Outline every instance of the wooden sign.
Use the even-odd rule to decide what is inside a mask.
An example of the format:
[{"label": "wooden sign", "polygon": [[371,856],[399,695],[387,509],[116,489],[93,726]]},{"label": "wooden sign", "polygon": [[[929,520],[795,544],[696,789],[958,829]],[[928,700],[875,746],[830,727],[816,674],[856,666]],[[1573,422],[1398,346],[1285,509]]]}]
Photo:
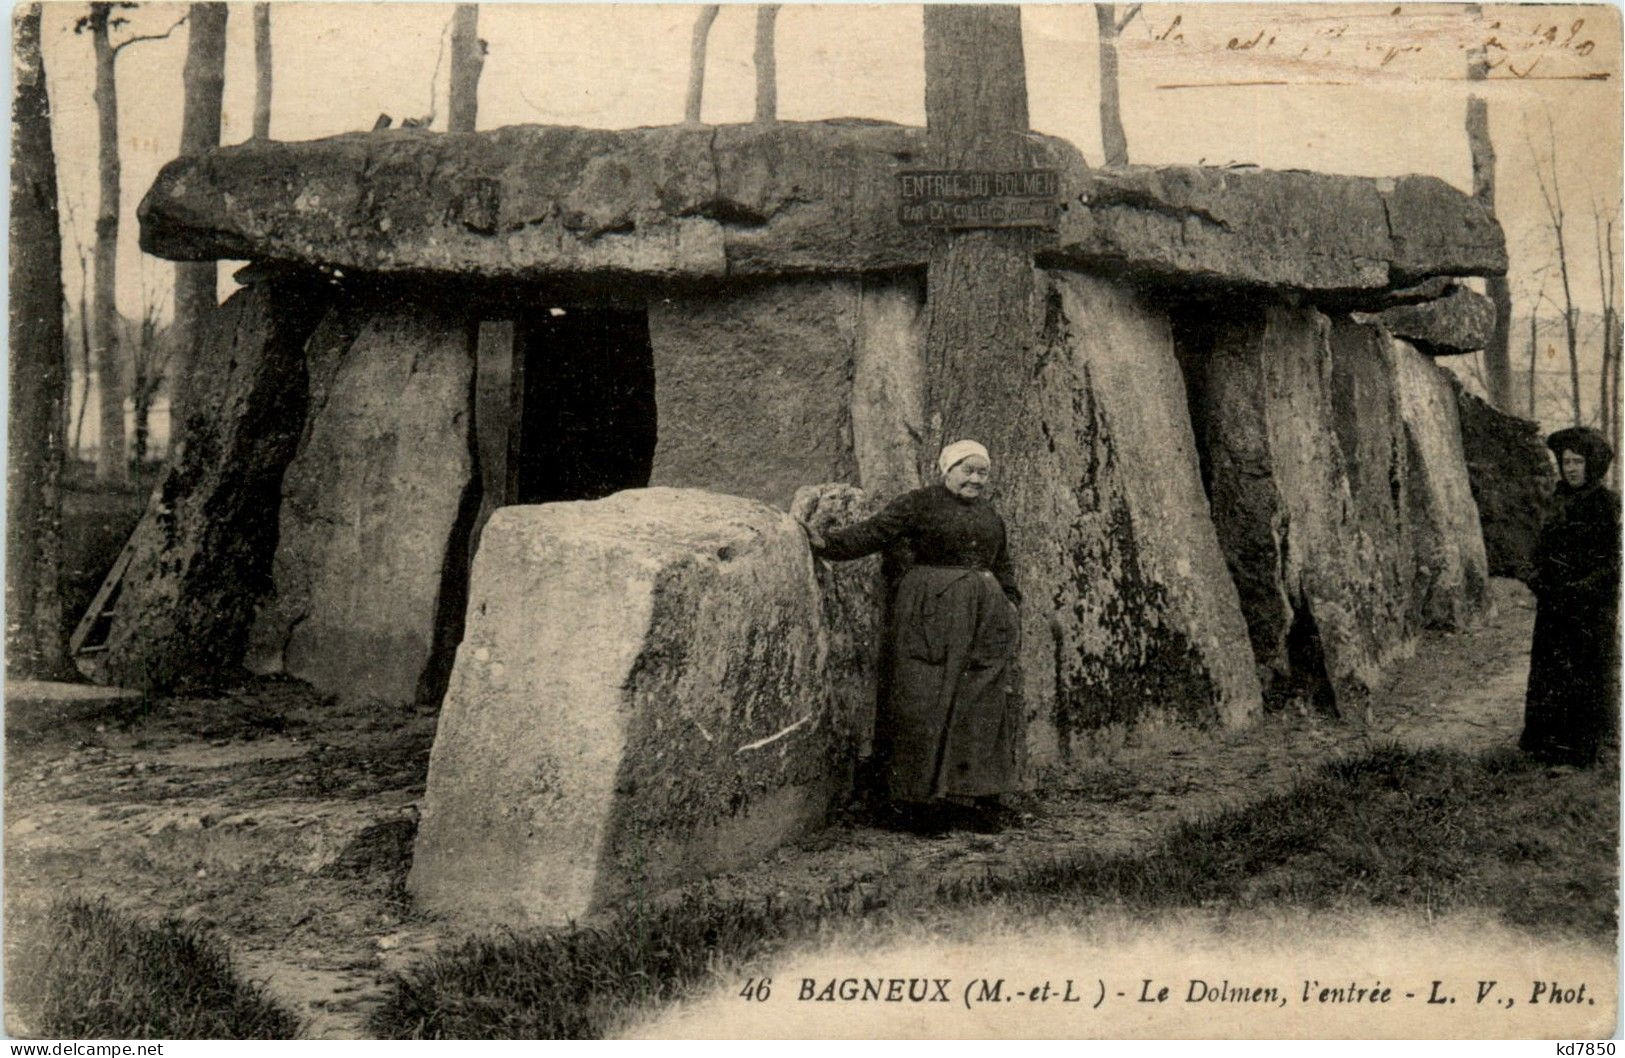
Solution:
[{"label": "wooden sign", "polygon": [[898,173],[899,222],[904,225],[958,229],[979,228],[1054,228],[1058,222],[1059,173],[1049,168],[1014,171],[988,171],[962,170],[908,171]]}]

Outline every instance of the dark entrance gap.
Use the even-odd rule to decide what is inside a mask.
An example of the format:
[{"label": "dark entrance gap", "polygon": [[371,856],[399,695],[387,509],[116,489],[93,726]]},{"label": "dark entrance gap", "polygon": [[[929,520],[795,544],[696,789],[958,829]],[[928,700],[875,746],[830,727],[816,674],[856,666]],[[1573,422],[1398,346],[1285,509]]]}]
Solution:
[{"label": "dark entrance gap", "polygon": [[556,307],[536,311],[518,321],[515,350],[523,359],[523,386],[519,401],[515,493],[507,502],[523,504],[597,499],[623,489],[646,487],[650,479],[657,431],[653,355],[645,311]]},{"label": "dark entrance gap", "polygon": [[504,321],[496,304],[479,304],[470,316],[470,339],[476,350],[476,381],[470,396],[473,435],[469,438],[481,471],[466,491],[448,547],[430,659],[418,682],[418,705],[436,709],[444,695],[465,623],[471,561],[489,514],[503,506],[601,498],[622,489],[644,487],[649,483],[656,438],[656,411],[652,346],[644,310],[547,307]]}]

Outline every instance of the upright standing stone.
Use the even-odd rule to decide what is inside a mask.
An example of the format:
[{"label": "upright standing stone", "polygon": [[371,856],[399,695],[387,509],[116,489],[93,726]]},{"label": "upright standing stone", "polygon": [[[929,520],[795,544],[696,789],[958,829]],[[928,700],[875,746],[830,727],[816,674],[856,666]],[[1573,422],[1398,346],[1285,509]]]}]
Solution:
[{"label": "upright standing stone", "polygon": [[177,430],[176,448],[129,545],[133,553],[122,582],[104,653],[87,655],[97,681],[156,690],[238,672],[255,606],[268,585],[276,542],[279,490],[305,420],[307,392],[303,347],[326,303],[326,293],[306,279],[267,279],[242,288],[210,316],[191,385],[193,401]]},{"label": "upright standing stone", "polygon": [[1522,578],[1531,573],[1534,549],[1552,493],[1554,480],[1552,460],[1537,423],[1500,411],[1466,390],[1451,374],[1444,376],[1454,391],[1469,482],[1480,520],[1489,575]]},{"label": "upright standing stone", "polygon": [[[857,757],[866,758],[872,755],[879,694],[883,681],[883,652],[890,647],[889,604],[881,556],[870,556],[856,561],[840,562],[814,561],[828,646],[828,662],[832,692],[836,695],[842,714],[851,719]],[[790,510],[793,516],[820,533],[846,526],[874,514],[881,506],[857,488],[837,482],[799,488]]]},{"label": "upright standing stone", "polygon": [[1385,608],[1381,631],[1401,643],[1413,639],[1419,625],[1412,603],[1416,566],[1411,520],[1409,438],[1402,414],[1392,347],[1379,327],[1357,323],[1345,317],[1332,320],[1330,335],[1332,354],[1332,407],[1334,424],[1359,525],[1372,549],[1372,569],[1380,588],[1378,597]]},{"label": "upright standing stone", "polygon": [[1460,630],[1472,622],[1488,604],[1488,568],[1481,525],[1468,476],[1455,395],[1442,369],[1403,340],[1391,340],[1401,411],[1409,436],[1409,488],[1416,567],[1414,602],[1423,623],[1430,628]]},{"label": "upright standing stone", "polygon": [[1207,510],[1181,375],[1167,318],[1118,285],[1091,277],[1048,272],[1047,319],[1042,339],[1049,354],[1033,401],[1058,459],[1072,471],[1047,493],[1048,508],[1036,517],[1061,530],[1048,552],[1030,546],[1025,560],[1037,564],[1024,605],[1048,634],[1024,644],[1023,665],[1057,685],[1054,716],[1032,730],[1036,762],[1045,762],[1044,749],[1053,739],[1063,754],[1078,740],[1158,719],[1235,725],[1257,714],[1261,697],[1242,612]]},{"label": "upright standing stone", "polygon": [[1359,523],[1334,422],[1328,321],[1315,310],[1267,303],[1215,321],[1200,394],[1205,404],[1208,465],[1215,525],[1241,595],[1257,659],[1269,682],[1294,694],[1318,684],[1322,670],[1334,704],[1345,711],[1363,705],[1366,695],[1380,682],[1386,662],[1408,642],[1393,622],[1403,605],[1386,596],[1375,572],[1376,550]]},{"label": "upright standing stone", "polygon": [[311,348],[312,401],[308,427],[284,482],[272,591],[254,626],[253,666],[261,671],[285,671],[346,702],[411,703],[430,660],[447,562],[465,561],[474,474],[471,431],[472,338],[465,321],[424,310],[373,309],[353,306],[340,311],[360,316],[329,322]]},{"label": "upright standing stone", "polygon": [[759,502],[691,490],[655,488],[622,492],[598,501],[501,508],[488,522],[474,564],[468,621],[439,723],[409,883],[421,906],[434,911],[503,924],[563,924],[621,900],[751,861],[820,823],[847,779],[848,722],[831,691],[817,585],[804,533],[790,517]]},{"label": "upright standing stone", "polygon": [[857,279],[786,279],[722,293],[684,295],[650,300],[649,319],[660,426],[650,481],[654,486],[702,486],[788,506],[798,487],[823,481],[858,481],[850,419],[852,362],[862,285]]}]

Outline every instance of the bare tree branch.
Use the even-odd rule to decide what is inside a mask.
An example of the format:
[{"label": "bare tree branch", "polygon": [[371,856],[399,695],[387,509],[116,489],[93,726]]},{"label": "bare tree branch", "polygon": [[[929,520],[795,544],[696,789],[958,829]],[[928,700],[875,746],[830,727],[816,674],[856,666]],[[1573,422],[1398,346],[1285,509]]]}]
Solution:
[{"label": "bare tree branch", "polygon": [[166,39],[177,29],[188,20],[189,14],[182,16],[164,32],[155,34],[146,34],[133,36],[112,46],[112,52],[115,56],[125,48],[142,42]]},{"label": "bare tree branch", "polygon": [[1137,3],[1131,6],[1121,19],[1116,22],[1116,31],[1120,34],[1141,11],[1143,4]]}]

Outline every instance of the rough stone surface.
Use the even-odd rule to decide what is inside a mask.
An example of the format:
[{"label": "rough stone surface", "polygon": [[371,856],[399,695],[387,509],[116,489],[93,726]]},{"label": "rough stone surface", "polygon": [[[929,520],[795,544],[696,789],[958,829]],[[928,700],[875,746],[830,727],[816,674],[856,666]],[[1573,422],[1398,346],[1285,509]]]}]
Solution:
[{"label": "rough stone surface", "polygon": [[1067,209],[1055,248],[1040,248],[1041,262],[1097,266],[1110,261],[1129,271],[1154,277],[1243,284],[1336,294],[1403,286],[1435,274],[1461,275],[1502,274],[1506,266],[1504,238],[1491,214],[1437,178],[1417,176],[1380,180],[1304,172],[1176,166],[1130,166],[1087,172],[1077,208]]},{"label": "rough stone surface", "polygon": [[[350,134],[306,143],[252,142],[170,162],[141,204],[142,248],[170,259],[250,258],[336,267],[348,271],[538,279],[567,276],[682,279],[819,273],[858,273],[923,267],[931,235],[896,223],[897,172],[930,167],[924,129],[875,122],[827,121],[608,130],[526,125],[457,136],[410,130]],[[1090,171],[1069,143],[1035,135],[1028,139],[1032,165],[1060,170],[1063,211],[1057,232],[1037,236],[1041,264],[1334,293],[1403,286],[1428,276],[1502,274],[1507,266],[1502,233],[1491,215],[1468,196],[1429,176],[1387,180],[1249,168],[1141,167]]]},{"label": "rough stone surface", "polygon": [[272,587],[253,628],[250,665],[259,672],[285,672],[350,702],[410,703],[429,665],[448,562],[464,561],[474,475],[470,421],[473,360],[470,333],[464,322],[425,310],[354,304],[335,309],[310,343],[310,410],[307,428],[283,482]]},{"label": "rough stone surface", "polygon": [[1415,585],[1415,549],[1410,518],[1408,433],[1401,411],[1391,346],[1381,329],[1343,317],[1333,318],[1330,333],[1332,374],[1331,391],[1334,424],[1359,525],[1372,549],[1372,571],[1378,582],[1378,598],[1387,608],[1383,621],[1384,632],[1397,642],[1413,638],[1419,626],[1412,604]]},{"label": "rough stone surface", "polygon": [[863,286],[855,279],[799,278],[753,285],[710,294],[675,295],[649,303],[649,330],[653,349],[659,432],[649,483],[657,486],[702,487],[788,506],[798,487],[820,481],[859,481],[850,421],[852,367]]},{"label": "rough stone surface", "polygon": [[1151,310],[1123,287],[1090,277],[1051,273],[1047,278],[1043,342],[1051,350],[1034,388],[1034,404],[1061,466],[1072,469],[1050,492],[1005,512],[1024,596],[1022,666],[1028,708],[1031,761],[1040,769],[1088,751],[1092,742],[1137,724],[1169,719],[1234,725],[1257,713],[1260,697],[1239,603],[1208,515],[1182,383],[1167,316]]},{"label": "rough stone surface", "polygon": [[1419,351],[1433,357],[1477,352],[1485,347],[1493,331],[1495,316],[1494,306],[1487,297],[1459,284],[1452,286],[1441,296],[1433,300],[1390,308],[1378,314],[1377,319],[1390,333],[1409,342]]},{"label": "rough stone surface", "polygon": [[239,671],[255,604],[268,585],[277,535],[277,500],[285,468],[293,456],[304,420],[307,390],[303,348],[327,297],[321,289],[292,278],[259,282],[239,290],[210,319],[191,382],[191,414],[178,428],[174,455],[133,536],[134,554],[125,574],[104,653],[88,656],[96,680],[156,691]]},{"label": "rough stone surface", "polygon": [[862,487],[872,495],[888,499],[920,486],[918,451],[925,434],[924,290],[919,282],[906,278],[864,277],[857,312],[857,331],[853,355],[850,413],[854,455]]},{"label": "rough stone surface", "polygon": [[409,885],[421,906],[433,911],[506,924],[557,924],[585,916],[638,890],[648,892],[749,861],[822,823],[834,793],[844,786],[845,721],[830,690],[817,584],[803,530],[787,515],[757,502],[691,490],[629,490],[598,501],[500,508],[489,521],[475,560],[467,625],[437,730]]},{"label": "rough stone surface", "polygon": [[1406,601],[1384,596],[1375,547],[1360,524],[1335,426],[1328,320],[1316,311],[1269,304],[1241,308],[1234,316],[1214,322],[1201,391],[1206,407],[1205,435],[1214,522],[1238,587],[1266,691],[1277,700],[1308,695],[1318,703],[1321,686],[1331,693],[1327,704],[1347,712],[1362,707],[1390,658],[1410,645],[1393,620]]},{"label": "rough stone surface", "polygon": [[1481,526],[1468,475],[1455,396],[1445,371],[1406,343],[1395,338],[1392,347],[1401,411],[1409,438],[1409,490],[1416,559],[1415,603],[1422,621],[1427,627],[1460,630],[1480,615],[1487,604],[1488,568]]},{"label": "rough stone surface", "polygon": [[[814,561],[828,646],[829,679],[841,714],[850,719],[856,757],[872,756],[875,717],[883,678],[883,660],[890,641],[890,606],[881,555],[845,562]],[[881,505],[859,489],[843,483],[826,483],[797,489],[790,512],[799,521],[821,532],[851,524],[875,513]]]},{"label": "rough stone surface", "polygon": [[1478,511],[1490,576],[1523,578],[1529,573],[1538,534],[1555,482],[1551,460],[1538,424],[1498,410],[1467,391],[1453,375],[1445,375],[1454,392],[1470,488]]}]

